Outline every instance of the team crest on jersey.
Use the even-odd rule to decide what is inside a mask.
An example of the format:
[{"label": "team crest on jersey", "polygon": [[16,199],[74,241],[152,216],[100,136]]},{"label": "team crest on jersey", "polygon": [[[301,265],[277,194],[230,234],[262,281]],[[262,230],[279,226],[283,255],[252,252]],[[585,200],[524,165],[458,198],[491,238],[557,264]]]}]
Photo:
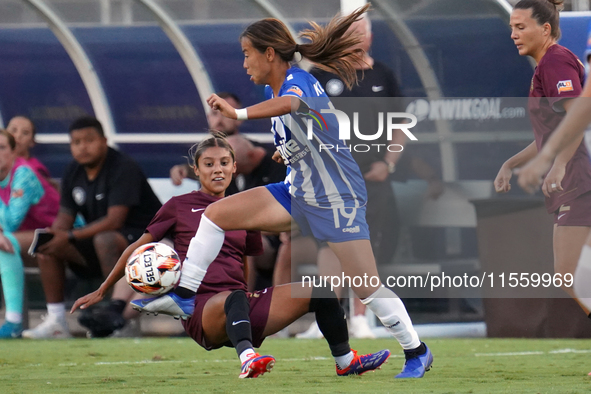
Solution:
[{"label": "team crest on jersey", "polygon": [[299,87],[295,86],[291,86],[286,92],[286,93],[290,93],[290,92],[295,94],[299,97],[301,97],[303,96],[303,92],[302,91]]},{"label": "team crest on jersey", "polygon": [[558,93],[569,92],[574,90],[572,80],[565,80],[563,81],[559,81],[557,85]]},{"label": "team crest on jersey", "polygon": [[81,206],[85,203],[86,199],[86,193],[84,189],[80,187],[75,187],[72,191],[72,196],[74,200],[77,205]]},{"label": "team crest on jersey", "polygon": [[326,89],[327,93],[331,96],[338,96],[343,92],[344,88],[344,83],[339,79],[330,79],[326,84]]}]

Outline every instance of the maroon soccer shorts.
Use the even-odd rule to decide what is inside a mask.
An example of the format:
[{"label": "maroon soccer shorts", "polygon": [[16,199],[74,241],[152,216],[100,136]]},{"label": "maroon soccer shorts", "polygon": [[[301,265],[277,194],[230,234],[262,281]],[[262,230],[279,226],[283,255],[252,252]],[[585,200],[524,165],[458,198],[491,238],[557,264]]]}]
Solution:
[{"label": "maroon soccer shorts", "polygon": [[558,226],[591,226],[591,192],[586,192],[568,203],[561,205],[559,209],[554,214],[554,223]]},{"label": "maroon soccer shorts", "polygon": [[[253,344],[255,348],[259,348],[264,340],[263,333],[268,319],[271,301],[274,287],[270,287],[260,291],[255,291],[254,293],[246,292],[250,307],[250,315]],[[223,344],[211,344],[203,334],[202,321],[202,315],[206,302],[217,293],[207,293],[205,294],[198,294],[195,305],[195,309],[192,317],[187,320],[182,322],[186,332],[191,338],[206,350],[210,350],[219,348],[223,346],[234,347],[229,341]]]}]

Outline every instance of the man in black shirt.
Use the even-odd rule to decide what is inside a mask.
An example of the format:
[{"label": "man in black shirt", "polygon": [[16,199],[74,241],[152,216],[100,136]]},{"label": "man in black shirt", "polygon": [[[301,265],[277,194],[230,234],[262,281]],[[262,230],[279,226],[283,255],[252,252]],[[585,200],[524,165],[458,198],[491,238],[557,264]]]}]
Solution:
[{"label": "man in black shirt", "polygon": [[[44,322],[35,328],[23,332],[24,338],[62,338],[70,336],[65,318],[64,292],[66,264],[78,277],[85,278],[106,277],[128,245],[139,238],[161,205],[140,168],[131,158],[109,147],[100,122],[91,116],[76,119],[70,127],[70,148],[74,159],[68,166],[62,178],[61,188],[60,211],[50,230],[54,236],[52,240],[39,248],[37,259],[41,272],[41,277],[48,308],[48,315]],[[115,309],[124,309],[125,301],[113,299],[111,303]],[[77,217],[81,217],[85,224],[80,227],[73,227]]]}]

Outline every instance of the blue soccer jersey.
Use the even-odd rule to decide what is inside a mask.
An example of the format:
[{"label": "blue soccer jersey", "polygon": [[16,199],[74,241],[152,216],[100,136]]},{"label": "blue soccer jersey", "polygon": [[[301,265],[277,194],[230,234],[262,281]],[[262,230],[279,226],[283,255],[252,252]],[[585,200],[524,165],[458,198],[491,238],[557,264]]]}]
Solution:
[{"label": "blue soccer jersey", "polygon": [[[352,157],[349,148],[344,141],[338,139],[339,126],[335,115],[330,113],[322,113],[322,109],[333,111],[334,107],[318,81],[309,73],[298,68],[289,68],[279,92],[279,97],[290,96],[296,97],[304,103],[304,110],[272,118],[272,129],[275,145],[281,154],[288,168],[285,182],[289,187],[291,196],[311,206],[322,208],[357,207],[364,206],[366,202],[366,194],[365,185],[358,166]],[[274,97],[271,87],[267,85],[265,91],[267,99]],[[311,124],[312,130],[307,131]]]}]

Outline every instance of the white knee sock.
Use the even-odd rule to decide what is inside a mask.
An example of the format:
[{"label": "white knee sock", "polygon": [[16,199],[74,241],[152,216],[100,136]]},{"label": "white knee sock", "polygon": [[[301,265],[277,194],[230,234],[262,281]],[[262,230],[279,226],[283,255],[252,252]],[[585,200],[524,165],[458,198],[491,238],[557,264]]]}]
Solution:
[{"label": "white knee sock", "polygon": [[574,284],[573,290],[579,301],[582,304],[589,310],[591,310],[591,247],[585,244],[582,249],[576,270],[574,274]]},{"label": "white knee sock", "polygon": [[206,273],[209,266],[218,255],[225,239],[225,232],[204,215],[202,215],[199,227],[195,236],[191,240],[183,266],[179,286],[196,292],[200,285]]},{"label": "white knee sock", "polygon": [[403,303],[400,299],[394,292],[383,286],[369,297],[361,301],[376,315],[388,330],[398,341],[404,350],[408,350],[416,348],[421,345],[418,335],[414,329],[410,318]]}]

